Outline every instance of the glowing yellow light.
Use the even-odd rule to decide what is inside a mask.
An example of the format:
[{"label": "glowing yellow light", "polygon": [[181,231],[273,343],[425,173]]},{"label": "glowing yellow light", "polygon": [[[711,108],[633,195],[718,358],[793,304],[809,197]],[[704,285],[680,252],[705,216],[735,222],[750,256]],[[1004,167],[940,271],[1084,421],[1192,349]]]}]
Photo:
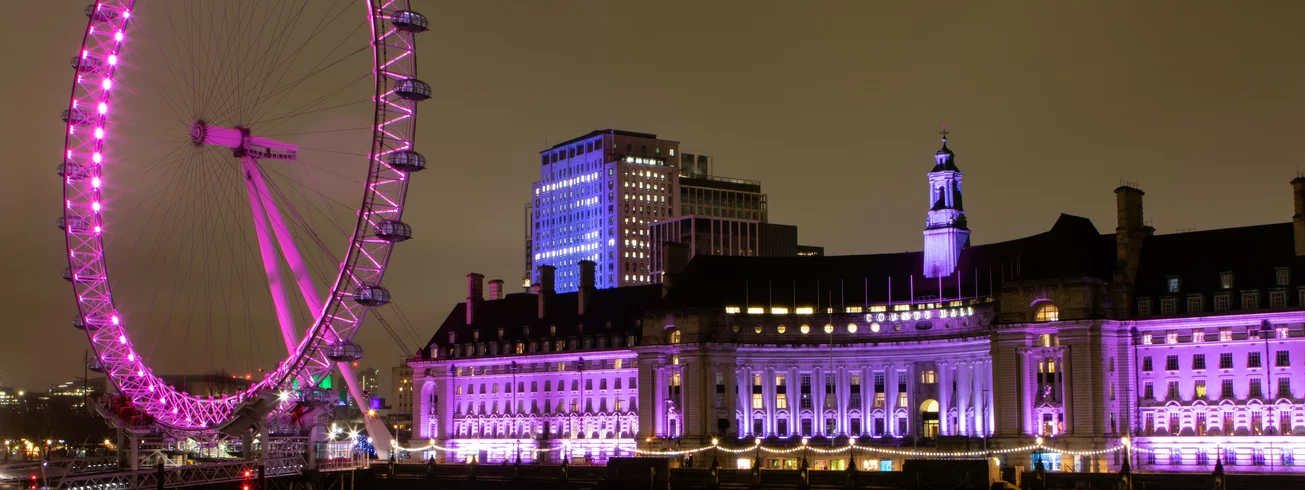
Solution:
[{"label": "glowing yellow light", "polygon": [[1035,441],[1038,446],[1039,444],[1039,446],[1043,444],[1044,440],[1040,435],[1039,437],[1037,437]]}]

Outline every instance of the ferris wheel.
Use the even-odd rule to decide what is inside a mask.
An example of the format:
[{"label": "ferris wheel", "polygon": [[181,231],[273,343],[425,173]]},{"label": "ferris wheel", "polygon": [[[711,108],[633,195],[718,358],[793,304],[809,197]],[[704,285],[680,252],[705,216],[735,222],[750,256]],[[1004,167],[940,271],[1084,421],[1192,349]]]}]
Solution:
[{"label": "ferris wheel", "polygon": [[[72,324],[85,331],[95,354],[91,368],[106,375],[131,409],[150,424],[167,430],[215,433],[309,400],[314,389],[327,388],[333,369],[340,368],[353,398],[367,408],[351,364],[364,354],[354,339],[369,308],[391,302],[382,280],[394,245],[412,237],[412,228],[401,220],[410,177],[427,165],[413,145],[418,104],[431,97],[431,87],[416,77],[415,36],[427,30],[427,19],[399,0],[263,0],[196,0],[191,2],[104,0],[88,6],[84,40],[72,60],[73,81],[70,103],[61,115],[66,124],[66,144],[58,170],[65,191],[58,225],[66,239],[68,266],[63,275],[71,284],[79,311]],[[173,374],[215,371],[240,387],[224,394],[188,392]]]}]

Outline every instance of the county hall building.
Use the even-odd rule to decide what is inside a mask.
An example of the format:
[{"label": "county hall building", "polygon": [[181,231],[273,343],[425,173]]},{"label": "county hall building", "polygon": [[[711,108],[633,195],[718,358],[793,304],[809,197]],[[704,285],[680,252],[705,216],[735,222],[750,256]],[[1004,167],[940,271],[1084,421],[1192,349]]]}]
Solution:
[{"label": "county hall building", "polygon": [[[1291,181],[1295,206],[1291,222],[1159,235],[1144,221],[1141,190],[1127,185],[1114,190],[1119,219],[1106,234],[1085,218],[1063,215],[1045,232],[1005,242],[971,245],[963,201],[962,174],[944,140],[927,175],[927,211],[921,252],[818,257],[689,256],[685,245],[664,245],[661,283],[597,290],[593,261],[578,262],[577,292],[556,293],[553,267],[541,265],[533,292],[505,294],[502,281],[490,281],[486,296],[480,274],[468,274],[467,300],[453,307],[413,367],[415,439],[451,449],[439,456],[451,460],[603,461],[645,450],[665,451],[709,447],[715,439],[723,449],[809,447],[828,450],[856,444],[859,469],[900,469],[901,461],[940,452],[991,454],[1004,464],[1029,466],[1038,457],[1052,470],[1115,471],[1129,453],[1135,469],[1206,471],[1219,460],[1231,471],[1299,471],[1296,460],[1305,461],[1305,297],[1300,257],[1305,256],[1305,177]],[[708,452],[684,463],[705,467],[712,457],[729,466],[796,467],[803,452]],[[815,468],[843,469],[848,455],[812,452]],[[1025,450],[1040,439],[1047,450]]]}]

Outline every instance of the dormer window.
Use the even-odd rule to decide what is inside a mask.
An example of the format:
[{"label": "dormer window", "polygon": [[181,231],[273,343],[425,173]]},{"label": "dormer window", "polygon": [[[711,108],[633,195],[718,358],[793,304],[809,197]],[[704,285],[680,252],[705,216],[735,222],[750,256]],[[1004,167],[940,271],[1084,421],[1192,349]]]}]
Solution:
[{"label": "dormer window", "polygon": [[455,344],[456,342],[456,335],[454,332],[450,332],[449,335],[449,343],[451,344]]},{"label": "dormer window", "polygon": [[1220,287],[1223,289],[1232,289],[1234,286],[1234,278],[1235,276],[1233,272],[1220,272]]},{"label": "dormer window", "polygon": [[479,333],[478,331],[474,331],[473,334],[473,342],[478,342],[479,340]]},{"label": "dormer window", "polygon": [[502,326],[497,329],[497,335],[499,340],[503,339],[505,334],[505,330]]},{"label": "dormer window", "polygon": [[1152,299],[1148,298],[1143,298],[1138,300],[1138,316],[1148,316],[1152,314]]},{"label": "dormer window", "polygon": [[549,330],[549,335],[551,336],[555,336],[556,334],[556,326],[554,325],[550,325]]},{"label": "dormer window", "polygon": [[1289,284],[1290,280],[1290,268],[1284,267],[1280,267],[1275,269],[1275,284],[1278,286],[1285,286]]},{"label": "dormer window", "polygon": [[1180,278],[1176,276],[1171,277],[1167,278],[1167,291],[1170,293],[1176,293],[1180,291]]}]

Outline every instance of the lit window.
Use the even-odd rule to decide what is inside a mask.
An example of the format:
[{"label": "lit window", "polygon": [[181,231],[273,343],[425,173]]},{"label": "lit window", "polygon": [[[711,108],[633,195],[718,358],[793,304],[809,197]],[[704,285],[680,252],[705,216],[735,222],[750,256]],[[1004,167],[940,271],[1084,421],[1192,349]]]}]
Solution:
[{"label": "lit window", "polygon": [[[786,325],[780,324],[782,325],[778,325],[776,329],[777,333],[782,334],[786,333]],[[757,327],[760,328],[762,327]]]},{"label": "lit window", "polygon": [[1167,280],[1167,291],[1171,293],[1175,293],[1179,291],[1180,287],[1180,279],[1177,277],[1169,277]]},{"label": "lit window", "polygon": [[681,339],[681,332],[677,329],[672,330],[670,337],[670,343],[675,344],[680,343]]},{"label": "lit window", "polygon": [[1058,346],[1059,344],[1058,336],[1053,334],[1040,334],[1038,341],[1038,347],[1047,347]]},{"label": "lit window", "polygon": [[801,334],[805,335],[809,333],[810,329],[809,325],[804,324],[800,326],[800,330]]},{"label": "lit window", "polygon": [[1205,342],[1205,331],[1197,329],[1192,332],[1192,342],[1196,343]]},{"label": "lit window", "polygon": [[810,315],[814,313],[814,309],[811,307],[799,307],[794,310],[794,314],[805,315]]},{"label": "lit window", "polygon": [[1035,316],[1035,321],[1040,322],[1054,322],[1059,320],[1059,314],[1058,309],[1055,305],[1048,302],[1044,302],[1037,308]]},{"label": "lit window", "polygon": [[937,375],[936,370],[931,369],[921,371],[921,380],[922,384],[935,384],[937,381]]},{"label": "lit window", "polygon": [[788,309],[784,307],[772,307],[770,310],[771,314],[781,315],[788,314]]},{"label": "lit window", "polygon": [[847,330],[849,334],[854,334],[858,331],[858,327],[857,324],[853,323],[849,323],[847,326]]},{"label": "lit window", "polygon": [[1220,272],[1220,285],[1222,289],[1229,289],[1233,288],[1235,276],[1233,272]]}]

